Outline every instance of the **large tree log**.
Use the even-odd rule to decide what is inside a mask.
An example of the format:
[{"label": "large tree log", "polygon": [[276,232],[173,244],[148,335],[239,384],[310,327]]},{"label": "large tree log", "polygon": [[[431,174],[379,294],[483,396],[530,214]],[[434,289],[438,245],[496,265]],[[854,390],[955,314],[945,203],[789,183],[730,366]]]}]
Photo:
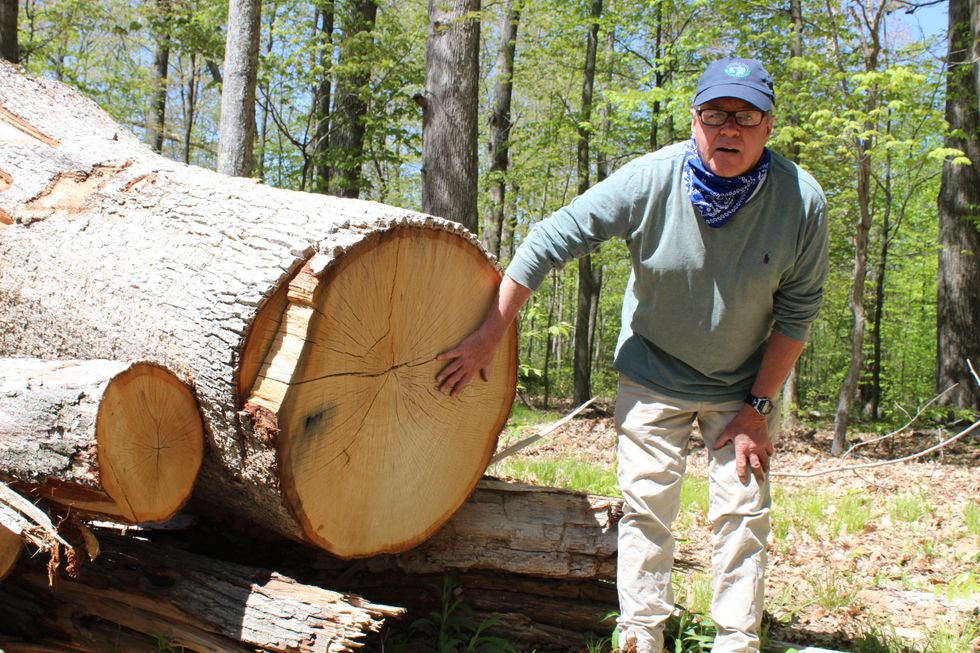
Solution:
[{"label": "large tree log", "polygon": [[27,614],[4,627],[17,634],[18,624],[58,633],[77,644],[78,622],[85,617],[95,617],[138,633],[161,636],[172,645],[203,653],[241,651],[243,645],[269,651],[300,652],[348,651],[363,645],[365,636],[380,629],[386,618],[402,615],[403,609],[374,604],[358,596],[338,593],[303,583],[271,571],[223,562],[146,540],[99,532],[101,554],[98,559],[83,566],[75,579],[60,578],[54,588],[49,588],[46,574],[36,569],[17,570],[0,588],[0,605],[40,604],[41,610],[17,609]]},{"label": "large tree log", "polygon": [[77,511],[96,513],[132,522],[164,521],[172,517],[189,498],[204,455],[204,431],[196,400],[190,390],[170,372],[156,364],[107,361],[49,361],[3,358],[0,367],[0,478],[30,486],[39,496]]},{"label": "large tree log", "polygon": [[[493,297],[500,271],[459,225],[378,204],[273,189],[162,159],[122,130],[92,104],[55,81],[25,77],[10,65],[0,67],[0,223],[0,287],[0,356],[154,360],[193,382],[213,448],[202,467],[197,492],[202,499],[273,531],[349,557],[404,550],[424,540],[454,513],[483,473],[512,402],[516,380],[516,331],[512,329],[491,365],[489,383],[474,383],[460,399],[436,392],[433,379],[442,364],[434,358],[475,328]],[[308,297],[300,291],[313,278]]]}]

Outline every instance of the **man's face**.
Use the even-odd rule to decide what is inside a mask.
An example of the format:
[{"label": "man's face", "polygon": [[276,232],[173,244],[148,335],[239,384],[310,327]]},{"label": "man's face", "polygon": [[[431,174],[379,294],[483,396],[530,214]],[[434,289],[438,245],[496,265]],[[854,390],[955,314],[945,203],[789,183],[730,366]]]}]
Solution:
[{"label": "man's face", "polygon": [[[736,123],[734,116],[730,115],[724,124],[716,127],[702,124],[696,113],[692,112],[692,130],[700,157],[711,172],[722,177],[736,177],[753,169],[763,154],[764,148],[773,128],[773,119],[769,116],[764,117],[760,124],[752,127],[741,126]],[[754,110],[758,109],[744,100],[733,98],[719,98],[700,105],[697,109],[718,109],[726,111]]]}]

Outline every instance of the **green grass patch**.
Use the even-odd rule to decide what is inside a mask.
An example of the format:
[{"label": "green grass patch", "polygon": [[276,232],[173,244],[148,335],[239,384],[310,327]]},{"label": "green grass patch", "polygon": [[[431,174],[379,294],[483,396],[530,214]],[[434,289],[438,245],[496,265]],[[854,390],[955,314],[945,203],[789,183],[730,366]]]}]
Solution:
[{"label": "green grass patch", "polygon": [[711,574],[707,572],[695,571],[689,574],[681,574],[675,573],[672,580],[673,581],[676,603],[683,606],[687,611],[707,615],[710,611],[713,592]]},{"label": "green grass patch", "polygon": [[942,624],[936,629],[928,633],[928,642],[924,649],[924,653],[974,653],[973,642],[980,634],[980,624],[973,620],[966,618],[965,623],[955,624]]},{"label": "green grass patch", "polygon": [[834,610],[851,605],[861,589],[854,585],[846,575],[836,571],[832,571],[827,574],[820,574],[809,578],[808,582],[813,592],[813,597],[817,605],[828,610]]},{"label": "green grass patch", "polygon": [[708,482],[707,478],[686,475],[682,483],[681,490],[680,507],[682,512],[698,512],[706,517],[708,511],[709,500],[708,487]]},{"label": "green grass patch", "polygon": [[508,458],[490,468],[491,473],[497,476],[512,478],[520,481],[537,485],[571,489],[606,496],[621,496],[615,471],[611,467],[599,464],[583,462],[572,457],[542,459],[520,459]]},{"label": "green grass patch", "polygon": [[932,509],[928,497],[922,493],[907,493],[897,494],[890,502],[889,509],[889,513],[892,519],[893,523],[904,522],[913,523],[932,513]]},{"label": "green grass patch", "polygon": [[826,493],[807,490],[776,492],[772,512],[772,520],[775,525],[776,537],[781,541],[785,539],[791,528],[808,533],[813,539],[818,537],[818,527],[823,523],[831,505],[830,497]]},{"label": "green grass patch", "polygon": [[966,506],[964,512],[964,517],[967,533],[975,537],[980,541],[980,503],[970,501]]},{"label": "green grass patch", "polygon": [[834,530],[838,536],[845,531],[849,534],[861,533],[874,515],[870,499],[865,495],[855,492],[850,492],[834,502],[836,522]]}]

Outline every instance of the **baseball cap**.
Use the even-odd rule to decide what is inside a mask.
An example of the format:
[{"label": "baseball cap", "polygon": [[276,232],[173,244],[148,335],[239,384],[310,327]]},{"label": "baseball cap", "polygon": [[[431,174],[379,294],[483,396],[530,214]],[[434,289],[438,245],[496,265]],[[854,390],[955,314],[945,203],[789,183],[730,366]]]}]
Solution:
[{"label": "baseball cap", "polygon": [[741,99],[764,111],[770,111],[774,103],[774,94],[772,78],[759,61],[753,59],[727,58],[711,62],[698,81],[696,94],[692,103],[697,106],[714,99],[729,97]]}]

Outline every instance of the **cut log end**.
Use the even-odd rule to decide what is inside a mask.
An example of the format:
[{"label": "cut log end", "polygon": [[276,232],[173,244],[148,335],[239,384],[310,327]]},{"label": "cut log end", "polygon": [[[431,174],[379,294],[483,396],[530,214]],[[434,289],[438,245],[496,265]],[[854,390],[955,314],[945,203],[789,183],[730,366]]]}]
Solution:
[{"label": "cut log end", "polygon": [[498,350],[489,368],[489,381],[476,380],[456,399],[438,391],[434,376],[446,364],[435,356],[451,348],[476,328],[493,299],[501,276],[483,252],[460,235],[437,229],[400,227],[369,237],[326,270],[310,305],[297,300],[286,306],[276,339],[255,384],[257,402],[278,412],[280,478],[287,503],[310,541],[341,557],[350,558],[405,550],[425,540],[459,508],[484,472],[510,410],[516,387],[516,329],[512,329]]},{"label": "cut log end", "polygon": [[0,582],[4,579],[15,565],[19,557],[23,547],[22,539],[15,533],[0,525]]},{"label": "cut log end", "polygon": [[204,435],[202,421],[196,400],[186,385],[164,368],[148,363],[138,363],[113,378],[99,407],[96,431],[100,475],[103,488],[114,502],[120,516],[135,523],[165,521],[174,515],[190,496],[204,455]]}]

